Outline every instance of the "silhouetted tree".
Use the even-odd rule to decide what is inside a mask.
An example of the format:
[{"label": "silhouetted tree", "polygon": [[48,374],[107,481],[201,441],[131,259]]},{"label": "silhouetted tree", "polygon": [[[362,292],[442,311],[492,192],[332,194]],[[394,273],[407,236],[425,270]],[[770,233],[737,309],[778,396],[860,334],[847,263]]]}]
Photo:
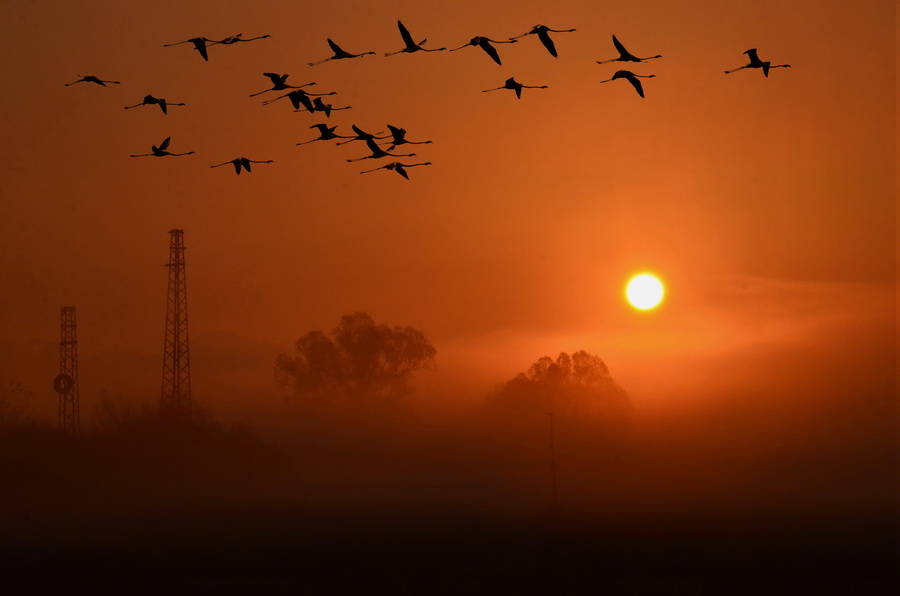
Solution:
[{"label": "silhouetted tree", "polygon": [[355,405],[391,402],[411,392],[410,378],[415,371],[434,367],[436,350],[422,332],[411,327],[377,325],[367,313],[359,312],[351,315],[345,315],[329,337],[320,331],[311,331],[297,341],[293,354],[279,354],[275,364],[275,382],[282,387],[291,386],[297,396],[308,403],[315,401],[333,404],[345,398]]},{"label": "silhouetted tree", "polygon": [[630,404],[627,394],[612,378],[606,365],[599,357],[582,350],[572,354],[560,353],[556,361],[546,355],[533,363],[526,373],[520,373],[512,379],[497,386],[488,396],[489,404],[496,407],[525,412],[539,411],[590,415],[597,414],[607,417],[618,417],[627,414]]}]

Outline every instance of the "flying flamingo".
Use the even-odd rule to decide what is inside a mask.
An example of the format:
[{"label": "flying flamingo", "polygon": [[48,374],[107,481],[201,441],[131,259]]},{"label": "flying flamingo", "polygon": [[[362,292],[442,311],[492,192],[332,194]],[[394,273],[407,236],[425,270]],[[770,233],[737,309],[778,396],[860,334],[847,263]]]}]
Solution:
[{"label": "flying flamingo", "polygon": [[167,137],[159,146],[151,146],[151,153],[135,155],[130,155],[130,157],[137,157],[152,156],[156,157],[173,156],[182,156],[192,154],[195,152],[191,151],[183,153],[171,153],[167,151],[171,137]]},{"label": "flying flamingo", "polygon": [[236,174],[240,175],[242,168],[251,173],[251,164],[256,163],[273,163],[273,160],[254,161],[244,157],[233,159],[220,164],[209,166],[212,168],[217,168],[229,164],[233,164]]},{"label": "flying flamingo", "polygon": [[416,44],[411,35],[402,22],[398,20],[398,26],[402,38],[405,44],[404,48],[395,52],[385,53],[385,56],[389,56],[401,53],[412,53],[418,51],[430,52],[447,50],[444,47],[432,49],[426,49],[420,46],[428,40],[424,39]]},{"label": "flying flamingo", "polygon": [[501,60],[497,51],[491,44],[494,43],[517,43],[519,39],[511,39],[504,41],[498,41],[482,36],[477,36],[472,38],[469,42],[457,48],[450,49],[449,51],[456,51],[471,46],[477,46],[486,52],[491,59],[499,65],[502,65]]},{"label": "flying flamingo", "polygon": [[308,128],[317,128],[320,133],[319,137],[306,141],[295,144],[298,145],[302,145],[322,140],[330,140],[340,138],[357,138],[343,135],[338,135],[334,132],[337,126],[328,127],[326,124],[314,124]]},{"label": "flying flamingo", "polygon": [[524,85],[516,81],[513,77],[508,78],[503,86],[481,91],[486,92],[503,89],[511,89],[515,91],[517,99],[521,97],[521,92],[523,88],[538,88],[542,89],[549,88],[545,85],[539,86],[534,86]]},{"label": "flying flamingo", "polygon": [[508,39],[513,40],[532,34],[536,34],[545,47],[553,57],[558,57],[554,43],[550,37],[548,32],[574,32],[576,29],[555,30],[543,25],[535,25],[530,31]]},{"label": "flying flamingo", "polygon": [[397,145],[404,144],[431,144],[433,141],[410,141],[405,138],[407,132],[405,129],[393,126],[389,124],[387,126],[391,133],[392,139],[392,143],[388,149],[389,151],[394,149]]},{"label": "flying flamingo", "polygon": [[346,161],[351,162],[360,161],[364,159],[376,159],[388,156],[397,157],[408,157],[415,156],[415,153],[407,154],[393,154],[386,151],[379,147],[372,138],[366,138],[365,141],[372,154],[359,158],[349,159]]},{"label": "flying flamingo", "polygon": [[351,109],[352,106],[338,107],[334,107],[330,104],[325,104],[321,97],[316,97],[313,101],[313,112],[320,111],[325,113],[326,117],[330,117],[331,111],[343,110],[347,109]]},{"label": "flying flamingo", "polygon": [[432,165],[431,162],[418,163],[414,164],[403,164],[399,162],[392,162],[385,165],[373,169],[360,172],[360,174],[368,173],[383,169],[395,171],[409,181],[409,177],[405,169],[407,168],[419,166]]},{"label": "flying flamingo", "polygon": [[599,64],[614,62],[641,62],[662,57],[661,55],[657,55],[643,58],[639,58],[628,52],[621,42],[617,39],[615,35],[612,35],[612,40],[614,45],[619,53],[619,57],[615,58],[596,62]]},{"label": "flying flamingo", "polygon": [[85,76],[81,75],[77,75],[81,77],[80,79],[70,83],[66,83],[65,86],[70,86],[82,82],[92,82],[101,86],[106,86],[106,83],[117,84],[121,83],[118,81],[103,80],[93,75],[89,75]]},{"label": "flying flamingo", "polygon": [[213,45],[220,42],[214,42],[204,37],[195,37],[187,40],[164,45],[163,47],[169,47],[186,43],[191,43],[200,54],[205,61],[208,61],[207,43]]},{"label": "flying flamingo", "polygon": [[301,104],[308,112],[313,113],[315,109],[312,102],[309,98],[309,96],[323,96],[336,94],[336,92],[330,92],[317,94],[304,91],[301,89],[296,89],[286,94],[272,99],[264,101],[262,105],[268,105],[280,99],[288,97],[293,106],[295,111],[299,111]]},{"label": "flying flamingo", "polygon": [[347,141],[338,142],[336,145],[342,145],[356,140],[367,141],[371,139],[382,139],[387,138],[392,135],[377,136],[384,131],[379,131],[373,134],[365,132],[356,125],[354,124],[350,126],[356,134],[356,136],[351,138]]},{"label": "flying flamingo", "polygon": [[256,93],[250,94],[250,97],[254,97],[269,91],[279,91],[287,89],[298,89],[304,87],[315,85],[316,83],[312,82],[298,86],[293,86],[286,83],[286,81],[289,76],[288,74],[281,74],[266,72],[262,74],[271,80],[273,85],[272,87]]},{"label": "flying flamingo", "polygon": [[638,77],[647,78],[652,78],[656,75],[638,75],[626,70],[617,70],[611,78],[600,82],[603,83],[609,82],[618,79],[624,79],[628,80],[642,98],[644,97],[644,93],[641,82],[639,81]]},{"label": "flying flamingo", "polygon": [[246,39],[242,38],[242,32],[237,34],[217,41],[208,40],[211,44],[215,44],[230,45],[240,42],[249,42],[260,39],[268,38],[271,36],[268,34]]},{"label": "flying flamingo", "polygon": [[164,114],[167,114],[167,106],[171,105],[174,106],[184,106],[184,103],[177,103],[167,102],[167,100],[163,98],[157,98],[151,95],[146,95],[143,99],[141,103],[125,107],[124,109],[129,109],[139,107],[145,105],[158,105]]},{"label": "flying flamingo", "polygon": [[768,77],[768,73],[771,68],[786,67],[790,68],[791,64],[785,64],[773,65],[768,61],[763,61],[758,57],[756,48],[752,48],[742,53],[749,55],[748,56],[750,61],[746,65],[733,69],[724,71],[728,74],[747,68],[762,68],[765,77]]},{"label": "flying flamingo", "polygon": [[339,45],[329,38],[327,38],[327,41],[334,53],[333,56],[314,62],[307,63],[309,66],[313,66],[321,64],[328,61],[342,59],[353,58],[371,54],[373,55],[377,52],[371,51],[364,52],[357,54],[352,54],[342,49]]}]

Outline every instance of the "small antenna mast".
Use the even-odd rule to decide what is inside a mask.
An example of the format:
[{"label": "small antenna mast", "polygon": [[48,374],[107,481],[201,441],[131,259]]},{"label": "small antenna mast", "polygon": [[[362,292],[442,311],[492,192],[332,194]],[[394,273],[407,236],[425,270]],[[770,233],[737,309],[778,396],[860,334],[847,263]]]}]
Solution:
[{"label": "small antenna mast", "polygon": [[548,412],[549,419],[550,441],[550,464],[552,480],[552,500],[554,507],[558,505],[557,495],[556,474],[555,451],[553,427],[553,412]]}]

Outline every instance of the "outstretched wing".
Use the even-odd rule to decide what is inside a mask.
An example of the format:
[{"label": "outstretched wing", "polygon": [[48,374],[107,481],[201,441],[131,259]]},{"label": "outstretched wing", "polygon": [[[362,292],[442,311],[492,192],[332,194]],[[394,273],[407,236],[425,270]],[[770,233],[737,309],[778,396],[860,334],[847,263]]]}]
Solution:
[{"label": "outstretched wing", "polygon": [[267,77],[272,81],[273,85],[277,85],[280,83],[284,83],[289,75],[281,75],[276,73],[266,72],[262,74]]},{"label": "outstretched wing", "polygon": [[329,38],[327,38],[327,42],[335,54],[338,55],[345,53],[344,50]]},{"label": "outstretched wing", "polygon": [[538,33],[538,36],[540,40],[549,52],[553,57],[558,57],[556,48],[554,43],[545,29],[541,29]]},{"label": "outstretched wing", "polygon": [[375,155],[379,155],[383,153],[382,149],[376,144],[373,138],[367,137],[365,140],[366,143],[371,152]]},{"label": "outstretched wing", "polygon": [[644,92],[642,86],[642,84],[638,78],[634,76],[626,76],[627,80],[631,83],[639,95],[640,97],[644,98]]},{"label": "outstretched wing", "polygon": [[401,36],[404,42],[408,46],[414,46],[416,45],[411,36],[409,32],[406,28],[401,21],[398,20],[398,27],[400,31]]},{"label": "outstretched wing", "polygon": [[501,65],[501,61],[497,51],[486,38],[481,38],[478,44],[492,59],[495,62],[499,65]]},{"label": "outstretched wing", "polygon": [[612,40],[615,47],[619,53],[623,56],[629,54],[625,48],[621,43],[616,37],[615,35],[612,35]]},{"label": "outstretched wing", "polygon": [[168,147],[170,143],[171,137],[167,137],[159,146],[159,149],[163,151],[167,150]]},{"label": "outstretched wing", "polygon": [[251,163],[249,159],[247,158],[240,158],[239,163],[249,172],[251,172]]},{"label": "outstretched wing", "polygon": [[394,168],[398,173],[406,179],[409,180],[409,177],[407,173],[402,164],[399,163],[398,162]]},{"label": "outstretched wing", "polygon": [[200,37],[198,38],[193,38],[189,41],[193,44],[195,48],[200,54],[205,61],[208,61],[208,55],[206,43],[207,39]]},{"label": "outstretched wing", "polygon": [[310,113],[314,111],[313,105],[309,98],[305,93],[298,91],[292,91],[288,96],[295,110],[299,110],[301,104]]}]

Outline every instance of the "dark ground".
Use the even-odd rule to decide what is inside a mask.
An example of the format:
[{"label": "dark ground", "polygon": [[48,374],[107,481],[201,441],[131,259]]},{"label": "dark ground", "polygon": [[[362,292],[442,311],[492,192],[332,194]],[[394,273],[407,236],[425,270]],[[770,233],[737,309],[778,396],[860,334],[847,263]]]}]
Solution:
[{"label": "dark ground", "polygon": [[378,592],[406,587],[417,593],[499,591],[511,593],[544,589],[559,593],[591,592],[601,588],[610,593],[807,593],[888,594],[896,577],[896,528],[882,520],[715,519],[599,520],[549,510],[527,519],[502,519],[466,512],[302,509],[293,511],[219,511],[201,515],[162,514],[92,522],[2,545],[2,575],[7,586],[59,593],[64,586],[115,586],[123,593],[185,590],[196,594],[198,587],[271,590],[299,586],[329,591]]},{"label": "dark ground", "polygon": [[[641,472],[636,458],[616,468],[601,458],[576,464],[564,451],[560,454],[560,506],[549,507],[544,468],[529,476],[545,446],[519,457],[515,441],[486,443],[468,451],[461,442],[407,435],[373,445],[331,441],[329,461],[316,456],[324,446],[314,441],[289,454],[241,429],[165,430],[135,427],[68,437],[43,428],[0,436],[0,591],[4,593],[62,594],[71,590],[126,594],[317,593],[796,594],[894,594],[898,558],[896,504],[890,458],[858,473],[852,484],[846,470],[817,478],[797,475],[810,467],[802,462],[778,472],[779,483],[760,480],[758,471],[692,467],[656,458]],[[583,472],[586,478],[595,472],[605,484],[580,486],[570,479]],[[594,494],[575,504],[572,494]]]}]

